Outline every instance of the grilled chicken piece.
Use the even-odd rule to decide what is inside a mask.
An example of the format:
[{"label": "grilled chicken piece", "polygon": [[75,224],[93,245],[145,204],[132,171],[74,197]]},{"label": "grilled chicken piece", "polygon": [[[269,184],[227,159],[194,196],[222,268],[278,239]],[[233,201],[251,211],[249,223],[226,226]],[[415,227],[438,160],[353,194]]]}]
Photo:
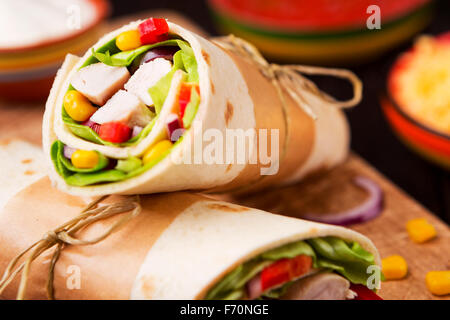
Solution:
[{"label": "grilled chicken piece", "polygon": [[282,298],[288,300],[344,300],[348,297],[351,297],[350,282],[341,276],[334,273],[324,272],[326,273],[319,273],[302,279],[292,284]]},{"label": "grilled chicken piece", "polygon": [[90,121],[101,124],[114,121],[121,122],[131,127],[136,126],[145,127],[152,119],[152,113],[136,96],[124,90],[119,90],[104,106],[100,108],[91,116]]},{"label": "grilled chicken piece", "polygon": [[152,99],[148,91],[148,89],[155,85],[157,82],[171,70],[172,66],[171,62],[163,58],[157,58],[149,62],[142,64],[139,68],[131,77],[125,85],[125,89],[130,92],[137,96],[142,102],[149,106],[153,105]]},{"label": "grilled chicken piece", "polygon": [[71,83],[74,88],[88,98],[92,103],[102,106],[120,89],[123,87],[130,77],[130,73],[126,67],[117,67],[109,66],[100,62],[89,65],[77,71],[74,76]]}]

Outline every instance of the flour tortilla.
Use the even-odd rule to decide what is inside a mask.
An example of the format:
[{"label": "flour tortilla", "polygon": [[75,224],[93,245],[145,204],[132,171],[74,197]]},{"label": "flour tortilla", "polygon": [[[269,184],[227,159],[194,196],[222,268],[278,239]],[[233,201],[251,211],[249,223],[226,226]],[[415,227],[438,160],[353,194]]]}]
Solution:
[{"label": "flour tortilla", "polygon": [[[241,128],[245,130],[255,127],[253,103],[248,95],[248,89],[239,71],[229,56],[217,46],[197,35],[188,31],[181,27],[169,22],[170,31],[178,35],[190,44],[197,60],[201,95],[201,101],[196,115],[195,122],[202,123],[203,130],[213,128],[223,132],[227,129]],[[59,188],[69,193],[81,195],[153,193],[151,192],[170,191],[191,188],[195,189],[204,188],[209,188],[218,184],[224,184],[235,178],[243,168],[244,164],[237,164],[230,166],[226,164],[215,164],[200,166],[193,166],[189,164],[175,164],[171,161],[171,157],[167,157],[150,170],[134,178],[118,182],[98,186],[78,187],[68,186],[53,168],[50,176]],[[55,81],[46,105],[46,109],[43,126],[43,143],[45,152],[49,154],[51,144],[57,139],[72,147],[87,150],[96,150],[111,158],[125,158],[131,155],[142,155],[154,142],[154,135],[150,135],[134,147],[119,148],[100,145],[81,139],[73,135],[63,124],[61,117],[61,111],[63,97],[73,75],[77,70],[91,54],[91,49],[85,55],[76,62],[74,56],[68,56]],[[192,129],[185,134],[183,143],[174,148],[171,153],[174,159],[181,159],[185,153],[192,153],[192,160],[194,150],[190,147],[195,137],[203,133]],[[141,21],[136,21],[110,33],[101,39],[93,48],[97,49],[112,38],[124,31],[136,28]],[[226,122],[223,116],[226,112],[227,104],[231,104],[235,107],[233,116]]]},{"label": "flour tortilla", "polygon": [[[170,31],[188,42],[193,49],[198,66],[200,93],[200,105],[191,129],[185,133],[183,141],[172,149],[170,155],[142,174],[122,181],[82,187],[69,186],[52,166],[50,177],[58,188],[73,195],[142,194],[183,190],[206,190],[214,192],[238,191],[254,191],[261,188],[295,182],[314,171],[329,168],[343,161],[348,154],[349,146],[349,132],[347,122],[342,112],[334,107],[327,105],[313,97],[308,97],[309,105],[318,117],[315,121],[284,92],[285,107],[272,82],[261,74],[258,68],[224,48],[218,42],[210,41],[173,23],[169,23]],[[206,143],[198,150],[193,146],[195,141],[202,141],[202,135],[208,128],[223,133],[228,129],[254,129],[279,130],[280,138],[280,157],[272,161],[279,162],[279,171],[273,175],[261,177],[262,163],[250,164],[248,160],[258,154],[256,137],[250,138],[243,163],[202,164],[180,163],[188,154],[192,160],[204,153]],[[91,49],[80,60],[69,55],[56,78],[47,103],[43,127],[43,144],[47,159],[50,163],[49,151],[52,143],[57,139],[71,147],[87,150],[96,150],[107,156],[118,159],[126,158],[131,155],[140,156],[160,138],[164,128],[162,116],[155,125],[156,133],[152,133],[135,146],[122,148],[99,145],[82,139],[72,134],[62,121],[61,112],[63,97],[73,75],[91,54]],[[135,21],[103,37],[93,48],[96,49],[124,31],[136,28],[141,21]]]},{"label": "flour tortilla", "polygon": [[[380,265],[380,257],[373,243],[365,236],[349,229],[291,218],[211,199],[199,194],[175,192],[175,193],[141,196],[143,211],[121,229],[98,244],[85,246],[68,246],[64,248],[56,265],[54,282],[56,299],[202,299],[210,288],[228,272],[240,264],[265,251],[293,241],[324,236],[334,236],[357,242],[366,250],[374,255],[376,264]],[[22,250],[39,239],[48,231],[53,229],[77,215],[92,198],[72,196],[52,188],[47,177],[24,189],[11,199],[0,214],[0,240],[2,247],[0,254],[0,270],[5,270],[7,263]],[[51,253],[47,252],[32,265],[26,299],[45,299],[45,285]],[[104,221],[100,221],[78,234],[79,238],[90,239],[101,234],[119,216]],[[18,287],[18,279],[0,295],[0,299],[13,299]],[[74,272],[78,272],[81,278],[80,288],[73,290],[72,284]],[[113,196],[107,201],[114,202],[123,200],[122,196]]]},{"label": "flour tortilla", "polygon": [[8,200],[21,189],[38,180],[44,176],[46,172],[46,167],[42,150],[37,146],[22,140],[2,140],[0,144],[0,211]]}]

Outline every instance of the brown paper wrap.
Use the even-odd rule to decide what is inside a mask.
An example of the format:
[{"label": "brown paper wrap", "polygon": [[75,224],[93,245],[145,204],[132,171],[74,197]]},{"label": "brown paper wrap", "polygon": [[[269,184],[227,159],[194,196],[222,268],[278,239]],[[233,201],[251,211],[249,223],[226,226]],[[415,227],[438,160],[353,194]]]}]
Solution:
[{"label": "brown paper wrap", "polygon": [[[211,199],[202,195],[186,193],[172,193],[141,197],[142,212],[116,232],[97,244],[82,246],[69,245],[64,247],[55,266],[54,279],[55,298],[63,299],[201,299],[212,285],[228,272],[241,263],[269,249],[294,241],[312,237],[335,236],[359,242],[364,248],[374,254],[376,264],[380,262],[378,253],[371,241],[362,235],[348,229],[270,214],[266,212]],[[44,178],[20,192],[11,199],[0,214],[0,242],[2,246],[0,253],[0,271],[3,272],[11,259],[51,230],[78,215],[91,199],[67,195],[51,187],[48,178]],[[25,299],[47,299],[45,287],[50,259],[53,250],[49,249],[32,264]],[[99,221],[77,234],[78,238],[89,239],[101,234],[120,217],[118,215],[103,221]],[[15,299],[18,287],[19,277],[0,295],[0,299]],[[74,274],[70,273],[72,266],[79,268],[81,289],[70,287]],[[109,197],[108,202],[121,201],[122,196]]]},{"label": "brown paper wrap", "polygon": [[[223,41],[206,39],[173,23],[169,23],[170,31],[189,42],[194,52],[198,67],[201,98],[193,126],[184,135],[183,141],[171,150],[171,154],[146,172],[127,180],[84,187],[69,186],[56,172],[49,156],[51,144],[57,139],[74,148],[86,150],[96,150],[112,158],[125,158],[131,155],[140,156],[165,134],[164,118],[159,118],[150,134],[136,146],[120,148],[95,144],[75,136],[62,122],[60,113],[63,97],[73,75],[91,54],[91,49],[80,59],[69,57],[58,74],[46,105],[43,129],[43,146],[51,168],[50,177],[57,187],[70,194],[87,196],[111,194],[141,194],[184,190],[233,191],[246,192],[272,185],[291,183],[316,170],[330,167],[342,161],[347,155],[349,143],[349,134],[346,120],[340,108],[346,104],[334,100],[307,83],[291,67],[291,73],[284,78],[297,78],[298,82],[291,81],[290,86],[278,79],[287,71],[278,65],[276,77],[270,78],[265,74],[273,68],[264,60],[263,65],[256,63],[251,55],[247,57],[225,46]],[[279,158],[275,157],[272,162],[281,161],[278,173],[268,176],[261,176],[260,168],[271,166],[259,162],[255,164],[243,163],[218,163],[208,164],[174,163],[172,159],[181,159],[188,153],[192,159],[206,148],[207,143],[203,143],[203,150],[195,150],[194,141],[208,129],[219,130],[223,135],[229,129],[256,129],[257,134],[259,129],[279,129]],[[361,91],[360,81],[348,71],[340,70],[342,77],[351,80],[355,88],[355,96],[346,106],[353,105],[359,102]],[[136,28],[140,20],[112,32],[101,39],[93,48],[96,49],[122,32]],[[319,74],[339,76],[336,69],[317,69]],[[246,155],[258,154],[256,140],[253,146],[247,145]],[[195,133],[196,122],[201,123],[202,133]],[[289,92],[296,91],[300,99],[295,100]],[[267,150],[271,150],[269,134]],[[235,44],[239,46],[244,42],[240,41]],[[262,59],[255,50],[255,55]]]}]

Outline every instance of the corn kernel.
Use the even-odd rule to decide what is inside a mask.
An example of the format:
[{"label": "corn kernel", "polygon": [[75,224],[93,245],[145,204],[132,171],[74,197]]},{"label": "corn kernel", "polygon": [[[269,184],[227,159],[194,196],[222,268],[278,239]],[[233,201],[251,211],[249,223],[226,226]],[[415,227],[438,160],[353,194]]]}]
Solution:
[{"label": "corn kernel", "polygon": [[78,121],[85,121],[89,119],[98,109],[92,105],[88,99],[79,92],[75,90],[69,90],[65,95],[63,101],[64,108],[67,113],[73,120]]},{"label": "corn kernel", "polygon": [[72,154],[71,159],[72,163],[76,168],[85,169],[89,169],[93,168],[98,164],[99,160],[99,156],[97,152],[95,151],[77,150]]},{"label": "corn kernel", "polygon": [[386,258],[382,259],[382,271],[384,275],[386,280],[391,280],[400,279],[404,278],[407,274],[408,270],[407,265],[407,263],[403,257],[399,255],[393,255]]},{"label": "corn kernel", "polygon": [[445,295],[450,294],[450,271],[431,271],[427,273],[426,278],[426,285],[430,292],[436,295]]},{"label": "corn kernel", "polygon": [[116,46],[122,51],[126,51],[135,49],[141,46],[140,35],[140,34],[138,30],[131,30],[123,32],[117,36],[116,41]]},{"label": "corn kernel", "polygon": [[165,152],[171,148],[172,147],[172,143],[168,140],[163,140],[157,143],[144,154],[143,160],[144,164],[146,164],[160,157]]},{"label": "corn kernel", "polygon": [[406,226],[409,235],[412,240],[417,243],[422,243],[427,241],[435,237],[437,233],[433,225],[432,225],[424,218],[420,218],[416,219],[409,220]]}]

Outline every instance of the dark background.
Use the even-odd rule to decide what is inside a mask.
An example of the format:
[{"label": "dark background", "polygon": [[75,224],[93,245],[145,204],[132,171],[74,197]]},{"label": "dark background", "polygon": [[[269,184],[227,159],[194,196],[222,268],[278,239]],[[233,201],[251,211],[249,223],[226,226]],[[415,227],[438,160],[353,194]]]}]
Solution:
[{"label": "dark background", "polygon": [[[411,46],[411,40],[409,42],[369,63],[351,69],[358,74],[364,84],[364,91],[363,100],[359,106],[347,112],[351,127],[352,135],[352,149],[426,207],[438,215],[448,223],[450,222],[450,173],[422,159],[405,147],[393,134],[385,120],[379,105],[379,96],[384,90],[386,75],[389,67],[399,53]],[[205,0],[160,0],[156,1],[144,0],[111,0],[113,17],[154,9],[173,9],[185,15],[213,35],[217,34]],[[437,1],[437,7],[435,18],[425,32],[434,34],[450,30],[450,0]],[[340,98],[347,98],[351,93],[350,88],[345,84],[336,84],[336,80],[314,79],[319,81],[319,86]]]}]

